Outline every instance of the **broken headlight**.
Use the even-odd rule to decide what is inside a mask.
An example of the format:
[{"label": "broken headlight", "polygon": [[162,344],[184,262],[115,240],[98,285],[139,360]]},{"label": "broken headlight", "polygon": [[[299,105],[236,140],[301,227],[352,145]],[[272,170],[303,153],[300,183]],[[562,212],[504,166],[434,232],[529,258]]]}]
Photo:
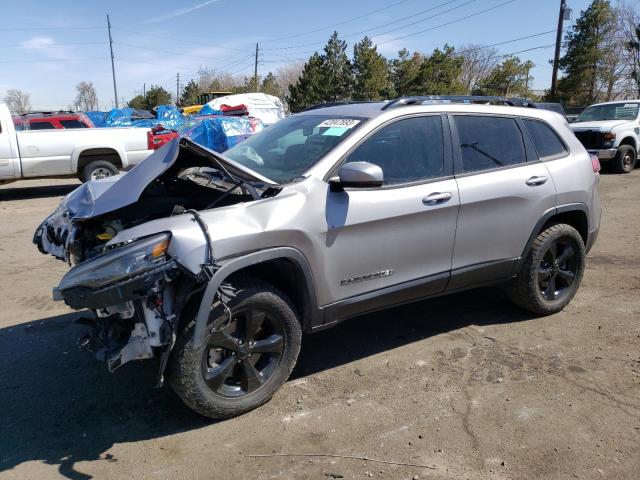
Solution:
[{"label": "broken headlight", "polygon": [[170,233],[164,233],[137,240],[115,248],[92,259],[73,267],[62,279],[58,288],[61,292],[72,288],[81,287],[92,289],[98,289],[123,280],[140,275],[148,271],[156,269],[167,262],[167,251],[170,240]]}]

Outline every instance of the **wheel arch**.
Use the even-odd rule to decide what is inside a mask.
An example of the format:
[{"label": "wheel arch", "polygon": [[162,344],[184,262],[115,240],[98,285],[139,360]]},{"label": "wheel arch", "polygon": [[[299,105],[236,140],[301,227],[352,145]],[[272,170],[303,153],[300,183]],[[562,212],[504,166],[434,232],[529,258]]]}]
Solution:
[{"label": "wheel arch", "polygon": [[90,163],[96,160],[105,160],[120,168],[124,166],[123,160],[124,156],[124,152],[119,151],[119,149],[114,147],[79,147],[74,152],[72,158],[72,170],[80,174],[83,168]]},{"label": "wheel arch", "polygon": [[632,146],[636,152],[637,153],[638,152],[637,143],[636,139],[632,136],[630,135],[626,135],[621,141],[618,147],[626,145]]},{"label": "wheel arch", "polygon": [[[301,317],[303,331],[309,331],[319,322],[320,312],[318,308],[316,290],[310,265],[305,256],[297,249],[290,247],[280,247],[251,253],[228,260],[217,270],[209,281],[202,298],[198,311],[193,341],[196,348],[204,340],[209,313],[209,309],[221,284],[227,280],[233,285],[233,278],[242,275],[253,275],[266,281],[286,293],[298,310]],[[305,288],[297,288],[300,283],[301,281]]]},{"label": "wheel arch", "polygon": [[586,205],[581,203],[575,203],[552,208],[543,214],[536,224],[530,236],[520,259],[516,264],[513,272],[514,276],[519,271],[529,252],[532,244],[536,237],[543,231],[552,225],[561,223],[569,225],[576,229],[582,238],[586,247],[588,245],[589,237],[589,229],[588,210]]}]

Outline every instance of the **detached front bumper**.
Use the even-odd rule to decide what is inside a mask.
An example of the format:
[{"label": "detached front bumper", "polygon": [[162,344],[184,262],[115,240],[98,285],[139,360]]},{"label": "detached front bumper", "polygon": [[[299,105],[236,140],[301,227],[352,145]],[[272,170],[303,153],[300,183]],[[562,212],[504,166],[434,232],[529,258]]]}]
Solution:
[{"label": "detached front bumper", "polygon": [[607,149],[598,149],[600,150],[588,149],[589,153],[597,156],[599,160],[609,160],[614,159],[617,153],[617,149],[613,148],[609,148]]}]

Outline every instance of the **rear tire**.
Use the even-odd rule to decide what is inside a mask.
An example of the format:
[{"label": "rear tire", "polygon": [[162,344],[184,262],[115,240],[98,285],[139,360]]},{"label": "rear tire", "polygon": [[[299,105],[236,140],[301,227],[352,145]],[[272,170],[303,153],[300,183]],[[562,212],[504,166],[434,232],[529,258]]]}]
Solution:
[{"label": "rear tire", "polygon": [[562,224],[557,224],[549,227],[539,234],[533,242],[520,272],[517,277],[507,290],[510,299],[518,306],[534,313],[542,315],[549,315],[562,310],[571,300],[577,292],[584,272],[586,252],[583,240],[579,233],[570,225]]},{"label": "rear tire", "polygon": [[[195,329],[196,307],[179,335],[169,364],[168,375],[169,383],[184,403],[201,415],[212,418],[224,418],[233,417],[254,409],[268,401],[287,379],[296,363],[301,344],[301,325],[292,303],[284,294],[269,284],[257,279],[247,278],[232,283],[237,289],[236,295],[228,304],[232,314],[233,321],[225,326],[228,319],[227,311],[217,299],[213,304],[207,328],[207,336],[201,347],[195,349],[192,342]],[[216,333],[211,333],[215,326]]]},{"label": "rear tire", "polygon": [[105,178],[119,174],[118,168],[110,162],[105,160],[97,160],[92,162],[91,162],[84,167],[80,175],[80,180],[83,182]]},{"label": "rear tire", "polygon": [[613,161],[613,167],[616,173],[630,173],[635,167],[637,159],[637,153],[633,147],[629,145],[621,145],[618,149],[615,159]]}]

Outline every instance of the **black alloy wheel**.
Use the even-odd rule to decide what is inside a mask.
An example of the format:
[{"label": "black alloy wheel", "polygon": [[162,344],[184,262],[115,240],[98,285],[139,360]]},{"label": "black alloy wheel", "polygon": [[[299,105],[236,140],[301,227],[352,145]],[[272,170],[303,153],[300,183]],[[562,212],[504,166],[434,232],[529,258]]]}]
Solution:
[{"label": "black alloy wheel", "polygon": [[232,320],[220,330],[213,332],[208,339],[208,348],[204,350],[202,372],[204,381],[213,392],[224,397],[238,397],[252,393],[262,387],[272,376],[281,360],[285,346],[285,340],[281,321],[275,321],[275,314],[264,309],[247,308],[232,311]]},{"label": "black alloy wheel", "polygon": [[561,239],[550,245],[547,251],[543,256],[537,269],[538,279],[538,286],[544,298],[550,301],[560,300],[570,290],[576,277],[579,264],[577,260],[576,252],[570,240]]}]

